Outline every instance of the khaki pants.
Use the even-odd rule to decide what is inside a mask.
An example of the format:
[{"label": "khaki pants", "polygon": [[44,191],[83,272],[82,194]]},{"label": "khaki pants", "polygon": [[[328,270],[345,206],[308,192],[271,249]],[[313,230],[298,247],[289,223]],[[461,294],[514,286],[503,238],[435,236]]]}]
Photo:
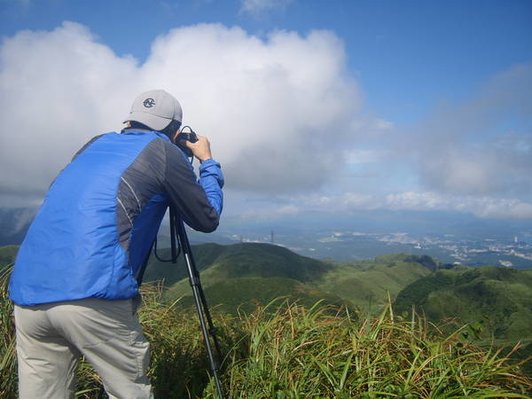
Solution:
[{"label": "khaki pants", "polygon": [[110,398],[138,399],[153,398],[150,383],[146,375],[149,362],[149,345],[142,333],[135,311],[132,300],[111,301],[95,299],[64,302],[27,307],[15,306],[19,384],[19,399],[73,399],[75,392],[74,372],[81,356],[85,357],[102,379],[105,388]]}]

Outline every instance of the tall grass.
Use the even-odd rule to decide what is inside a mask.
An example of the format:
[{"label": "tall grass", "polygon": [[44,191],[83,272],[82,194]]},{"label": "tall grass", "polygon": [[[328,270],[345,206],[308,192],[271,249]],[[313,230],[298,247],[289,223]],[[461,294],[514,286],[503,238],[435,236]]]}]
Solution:
[{"label": "tall grass", "polygon": [[390,305],[376,318],[355,322],[348,313],[331,316],[327,309],[318,305],[310,309],[288,304],[272,315],[262,309],[243,319],[244,329],[249,335],[249,355],[244,359],[234,359],[226,378],[231,398],[429,398],[461,398],[516,397],[527,398],[532,388],[531,381],[498,352],[484,351],[462,341],[460,331],[447,337],[429,327],[424,319],[415,315],[408,321],[401,320],[393,314]]},{"label": "tall grass", "polygon": [[17,384],[16,367],[15,331],[12,317],[13,311],[13,305],[7,298],[7,286],[8,280],[11,270],[11,264],[4,268],[0,268],[0,398],[14,398]]},{"label": "tall grass", "polygon": [[[230,317],[212,308],[225,356],[223,364],[222,381],[228,398],[265,399],[306,398],[528,398],[532,389],[532,381],[520,372],[519,364],[509,363],[507,357],[496,351],[480,349],[464,340],[460,330],[450,335],[442,333],[414,313],[407,321],[395,315],[389,305],[378,317],[359,319],[346,310],[342,311],[318,303],[310,308],[279,300],[248,314]],[[150,374],[157,398],[216,398],[215,389],[207,374],[209,369],[197,318],[193,310],[177,310],[176,303],[162,303],[162,288],[156,284],[143,287],[144,300],[139,315],[145,334],[151,343],[152,355]],[[0,277],[0,306],[2,323],[0,328],[0,398],[16,398],[16,362],[10,302],[6,298],[7,270]],[[100,392],[99,379],[87,364],[83,363],[78,371],[78,398],[97,398]]]},{"label": "tall grass", "polygon": [[[156,398],[200,398],[210,378],[208,373],[210,369],[197,316],[194,309],[180,310],[175,309],[176,302],[162,305],[162,286],[155,284],[143,286],[143,305],[139,311],[139,316],[145,335],[150,342],[152,355],[150,374]],[[224,353],[229,353],[232,347],[237,351],[237,342],[243,333],[233,319],[217,313],[216,322],[219,337]]]}]

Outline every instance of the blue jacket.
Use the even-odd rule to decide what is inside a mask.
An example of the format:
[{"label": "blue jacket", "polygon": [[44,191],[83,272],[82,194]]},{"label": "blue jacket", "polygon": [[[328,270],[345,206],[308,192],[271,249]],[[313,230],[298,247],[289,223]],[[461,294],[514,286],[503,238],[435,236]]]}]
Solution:
[{"label": "blue jacket", "polygon": [[137,277],[148,254],[168,205],[172,204],[190,227],[203,232],[211,232],[217,228],[223,201],[223,175],[219,164],[212,159],[201,163],[199,182],[185,154],[162,133],[130,129],[121,134],[110,133],[95,137],[79,151],[52,184],[19,250],[9,285],[10,299],[18,305],[32,305],[94,297],[111,300],[133,298],[138,292]]}]

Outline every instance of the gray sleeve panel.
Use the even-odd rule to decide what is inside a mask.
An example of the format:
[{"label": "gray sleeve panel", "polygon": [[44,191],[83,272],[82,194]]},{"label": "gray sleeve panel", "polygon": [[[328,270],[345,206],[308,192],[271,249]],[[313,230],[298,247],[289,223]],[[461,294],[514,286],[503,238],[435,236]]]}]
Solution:
[{"label": "gray sleeve panel", "polygon": [[219,215],[211,205],[203,188],[198,182],[192,167],[182,152],[174,145],[162,139],[155,139],[147,145],[122,175],[118,189],[117,202],[117,222],[119,241],[125,250],[129,249],[132,228],[137,217],[149,201],[158,194],[167,194],[171,202],[179,213],[186,224],[196,230],[204,232],[211,232],[217,228],[219,221]]},{"label": "gray sleeve panel", "polygon": [[164,147],[162,139],[157,139],[150,142],[127,169],[123,174],[120,181],[117,198],[117,219],[119,238],[121,244],[127,251],[129,244],[133,223],[144,207],[155,195],[162,193],[164,189],[163,184],[165,165]]},{"label": "gray sleeve panel", "polygon": [[174,145],[165,141],[164,143],[166,160],[166,166],[164,183],[165,191],[169,194],[171,202],[179,213],[185,223],[195,230],[208,233],[214,231],[217,227],[219,223],[219,215],[211,205],[203,188],[199,183],[191,165],[181,151]]}]

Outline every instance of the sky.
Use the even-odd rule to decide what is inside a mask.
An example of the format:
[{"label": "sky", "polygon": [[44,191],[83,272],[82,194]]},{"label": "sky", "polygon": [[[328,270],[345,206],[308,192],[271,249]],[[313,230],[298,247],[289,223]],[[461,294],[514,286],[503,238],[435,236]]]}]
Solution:
[{"label": "sky", "polygon": [[120,130],[134,98],[142,91],[160,87],[172,93],[183,104],[184,122],[210,139],[214,157],[221,163],[226,179],[224,217],[248,220],[273,220],[315,212],[345,215],[366,210],[429,211],[474,215],[480,219],[532,220],[532,0],[449,0],[441,1],[391,0],[330,1],[320,0],[101,0],[0,0],[0,207],[36,206],[41,202],[49,184],[82,144],[99,133]]}]

